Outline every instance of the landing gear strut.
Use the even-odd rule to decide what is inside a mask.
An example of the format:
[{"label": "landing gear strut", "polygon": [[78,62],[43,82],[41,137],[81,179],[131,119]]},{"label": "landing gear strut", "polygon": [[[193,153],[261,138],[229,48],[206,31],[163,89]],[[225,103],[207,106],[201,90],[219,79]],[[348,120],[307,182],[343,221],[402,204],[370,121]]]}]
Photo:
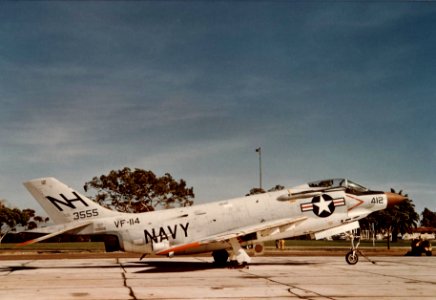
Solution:
[{"label": "landing gear strut", "polygon": [[360,232],[360,228],[356,229],[351,231],[351,233],[347,234],[350,236],[351,240],[351,248],[349,252],[345,255],[345,259],[348,264],[353,265],[357,264],[357,263],[359,259],[358,253],[364,257],[369,261],[374,264],[375,264],[375,262],[371,260],[361,252],[358,248],[360,244],[361,239]]},{"label": "landing gear strut", "polygon": [[248,263],[250,263],[251,259],[249,255],[246,252],[241,246],[239,242],[236,238],[229,239],[232,249],[231,263],[234,268],[243,268],[247,267]]},{"label": "landing gear strut", "polygon": [[[345,256],[346,262],[351,265],[354,265],[359,261],[358,252],[360,253],[360,250],[357,249],[360,244],[360,228],[357,229],[353,230],[352,230],[350,234],[349,234],[351,238],[351,249]],[[355,245],[355,241],[356,239],[356,243]]]}]

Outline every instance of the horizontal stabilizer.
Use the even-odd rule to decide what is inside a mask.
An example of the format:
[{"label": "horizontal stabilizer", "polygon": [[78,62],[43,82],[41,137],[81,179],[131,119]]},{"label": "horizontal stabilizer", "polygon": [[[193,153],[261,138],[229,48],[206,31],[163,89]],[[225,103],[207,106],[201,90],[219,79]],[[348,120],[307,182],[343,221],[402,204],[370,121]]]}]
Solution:
[{"label": "horizontal stabilizer", "polygon": [[17,248],[18,247],[24,246],[36,243],[41,241],[46,240],[55,236],[72,231],[84,228],[92,223],[92,221],[88,221],[90,222],[82,223],[75,223],[71,226],[66,226],[62,229],[52,233],[43,236],[38,238],[21,243],[17,244]]}]

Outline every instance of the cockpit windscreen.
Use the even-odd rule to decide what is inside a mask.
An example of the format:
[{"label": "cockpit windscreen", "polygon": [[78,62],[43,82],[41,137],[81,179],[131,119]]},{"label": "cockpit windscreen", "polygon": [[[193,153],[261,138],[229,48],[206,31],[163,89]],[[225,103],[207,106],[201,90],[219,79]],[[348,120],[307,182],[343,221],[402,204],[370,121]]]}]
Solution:
[{"label": "cockpit windscreen", "polygon": [[309,183],[309,187],[316,188],[339,188],[341,187],[353,192],[358,193],[363,193],[369,191],[368,189],[350,180],[341,178],[336,178],[334,179],[330,179],[317,181]]}]

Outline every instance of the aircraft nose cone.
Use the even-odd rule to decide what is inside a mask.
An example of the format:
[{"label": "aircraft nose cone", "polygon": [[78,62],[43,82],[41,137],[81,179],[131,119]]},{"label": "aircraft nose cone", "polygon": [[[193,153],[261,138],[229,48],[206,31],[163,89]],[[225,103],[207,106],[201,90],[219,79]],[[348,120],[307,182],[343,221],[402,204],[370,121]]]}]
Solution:
[{"label": "aircraft nose cone", "polygon": [[387,207],[391,207],[399,204],[409,198],[405,197],[405,196],[390,192],[385,192],[385,193],[387,197]]}]

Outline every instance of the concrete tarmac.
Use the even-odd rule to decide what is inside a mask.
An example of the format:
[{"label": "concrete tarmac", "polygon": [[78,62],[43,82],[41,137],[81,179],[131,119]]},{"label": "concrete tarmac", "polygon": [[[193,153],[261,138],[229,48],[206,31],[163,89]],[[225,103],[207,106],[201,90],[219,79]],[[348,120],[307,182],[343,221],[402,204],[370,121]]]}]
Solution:
[{"label": "concrete tarmac", "polygon": [[0,261],[0,299],[47,300],[82,299],[86,300],[135,299],[342,299],[436,299],[436,257],[375,257],[376,264],[372,264],[361,257],[357,265],[351,266],[346,263],[343,257],[267,257],[254,257],[249,268],[240,269],[214,268],[211,258],[203,257],[150,258],[142,261],[128,258],[40,260],[16,260]]}]

